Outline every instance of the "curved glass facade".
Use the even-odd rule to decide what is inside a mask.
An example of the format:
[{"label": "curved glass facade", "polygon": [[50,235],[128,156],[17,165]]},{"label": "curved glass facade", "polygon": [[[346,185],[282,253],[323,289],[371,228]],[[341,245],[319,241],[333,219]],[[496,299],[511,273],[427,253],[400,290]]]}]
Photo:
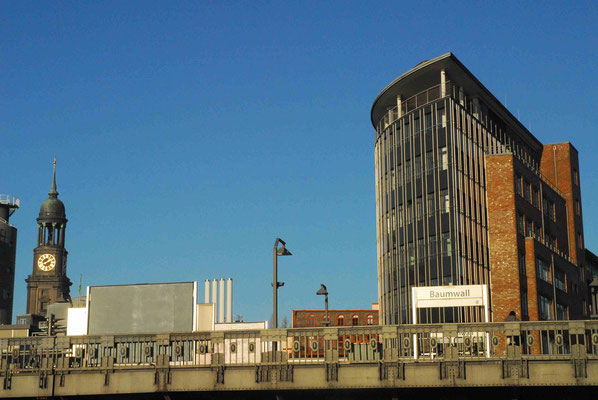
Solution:
[{"label": "curved glass facade", "polygon": [[[379,297],[381,324],[412,324],[411,288],[422,286],[489,284],[489,264],[484,154],[505,151],[509,148],[503,129],[488,119],[482,123],[482,108],[475,110],[479,105],[467,99],[461,89],[447,82],[442,94],[436,85],[405,101],[398,100],[399,105],[387,112],[377,125],[375,150]],[[460,307],[462,308],[420,309],[417,319],[419,323],[450,322],[466,322],[484,320],[479,307]],[[417,103],[411,100],[420,97]]]}]

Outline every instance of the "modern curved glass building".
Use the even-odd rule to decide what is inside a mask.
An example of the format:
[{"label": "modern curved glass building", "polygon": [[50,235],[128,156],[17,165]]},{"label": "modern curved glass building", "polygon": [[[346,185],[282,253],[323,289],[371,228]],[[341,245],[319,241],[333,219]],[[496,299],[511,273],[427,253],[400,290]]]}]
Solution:
[{"label": "modern curved glass building", "polygon": [[[412,323],[411,306],[411,287],[419,286],[487,284],[492,286],[491,299],[494,320],[501,320],[513,310],[519,318],[534,318],[534,307],[548,307],[541,304],[540,293],[553,294],[553,289],[534,284],[536,259],[541,254],[552,266],[578,276],[582,260],[576,257],[583,244],[559,234],[559,222],[567,224],[574,236],[583,229],[567,205],[580,200],[579,187],[570,189],[568,194],[556,188],[554,180],[558,180],[555,155],[553,180],[540,173],[545,163],[549,171],[553,167],[545,155],[547,148],[533,136],[467,69],[454,55],[448,53],[419,64],[390,83],[375,99],[371,112],[371,120],[376,132],[375,151],[379,303],[381,324]],[[419,309],[418,323],[483,321],[481,310],[474,308]],[[577,151],[572,146],[561,150],[569,155],[568,168],[570,179],[577,170]],[[547,204],[558,210],[560,221],[547,219],[542,207]],[[574,300],[566,301],[551,295],[554,316],[559,301],[572,309]],[[495,273],[507,287],[503,290],[498,283],[491,285]],[[524,229],[518,229],[519,213],[524,217]],[[523,196],[520,190],[529,190],[529,199]],[[538,198],[532,205],[531,197]]]}]

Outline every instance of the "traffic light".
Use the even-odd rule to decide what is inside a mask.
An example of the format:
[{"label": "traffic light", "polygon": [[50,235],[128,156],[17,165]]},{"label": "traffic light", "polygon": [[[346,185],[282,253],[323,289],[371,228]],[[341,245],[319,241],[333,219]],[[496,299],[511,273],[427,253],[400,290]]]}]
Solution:
[{"label": "traffic light", "polygon": [[52,336],[58,334],[56,333],[61,333],[65,332],[66,328],[61,322],[65,319],[61,318],[55,318],[55,314],[49,314],[44,321],[40,321],[39,326],[40,330],[48,336]]}]

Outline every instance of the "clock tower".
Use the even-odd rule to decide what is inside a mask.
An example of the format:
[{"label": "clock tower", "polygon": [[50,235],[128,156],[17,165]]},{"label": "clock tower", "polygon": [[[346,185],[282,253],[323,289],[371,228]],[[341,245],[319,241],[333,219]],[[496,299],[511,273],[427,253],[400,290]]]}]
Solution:
[{"label": "clock tower", "polygon": [[66,274],[67,260],[67,252],[65,248],[66,217],[64,204],[59,200],[56,185],[56,159],[54,159],[52,183],[48,198],[42,203],[37,221],[38,225],[37,247],[33,251],[33,271],[26,280],[27,284],[27,314],[45,315],[49,304],[70,300],[70,288],[72,284]]}]

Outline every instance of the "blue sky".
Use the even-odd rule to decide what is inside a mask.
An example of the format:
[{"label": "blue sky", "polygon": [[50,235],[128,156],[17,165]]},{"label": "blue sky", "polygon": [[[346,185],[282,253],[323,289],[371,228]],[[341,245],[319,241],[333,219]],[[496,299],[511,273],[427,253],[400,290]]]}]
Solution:
[{"label": "blue sky", "polygon": [[421,61],[451,51],[544,143],[570,141],[579,149],[586,246],[598,251],[598,230],[593,223],[598,215],[598,169],[593,158],[597,150],[598,102],[598,2],[261,2],[133,2],[1,2],[0,7],[0,96],[1,168],[0,192],[20,197],[21,207],[10,220],[19,229],[14,313],[25,313],[26,277],[32,270],[37,213],[50,188],[52,158],[56,155],[59,197],[67,204],[68,273],[76,296],[80,274],[85,285],[199,280],[202,299],[204,279],[232,277],[234,281],[234,312],[249,320],[263,320],[271,317],[272,246],[276,237],[284,238],[294,255],[279,260],[280,320],[295,308],[322,308],[322,297],[314,295],[322,282],[328,286],[331,308],[367,308],[377,299],[373,130],[368,116],[375,96],[392,80]]}]

